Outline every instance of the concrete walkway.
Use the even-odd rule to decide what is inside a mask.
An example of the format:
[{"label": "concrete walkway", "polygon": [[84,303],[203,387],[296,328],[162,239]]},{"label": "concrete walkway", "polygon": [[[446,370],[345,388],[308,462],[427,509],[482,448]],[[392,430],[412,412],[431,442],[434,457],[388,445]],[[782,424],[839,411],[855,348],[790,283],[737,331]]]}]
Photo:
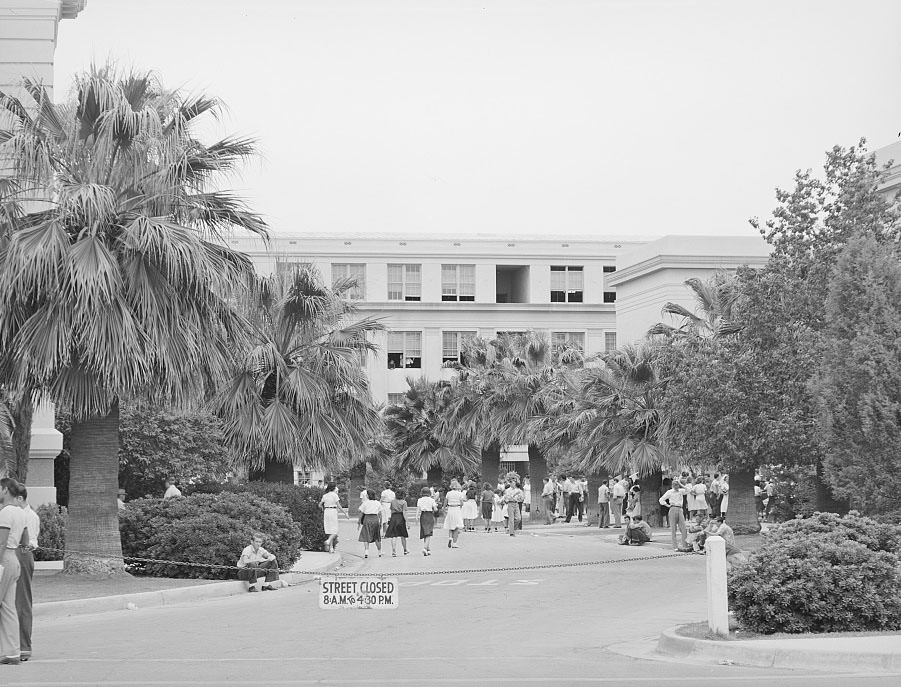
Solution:
[{"label": "concrete walkway", "polygon": [[[246,593],[246,583],[235,580],[190,586],[182,586],[164,590],[40,603],[34,604],[33,611],[35,618],[45,619],[141,608],[149,608],[200,601],[208,599],[221,598]],[[284,586],[293,586],[314,580],[317,574],[331,571],[340,566],[342,561],[340,555],[320,552],[304,552],[301,558],[292,568],[292,572],[279,576]]]},{"label": "concrete walkway", "polygon": [[738,640],[705,640],[678,635],[676,627],[663,632],[657,643],[656,651],[659,655],[692,662],[788,669],[808,669],[834,672],[889,673],[901,673],[901,634],[879,634],[835,637],[827,635]]}]

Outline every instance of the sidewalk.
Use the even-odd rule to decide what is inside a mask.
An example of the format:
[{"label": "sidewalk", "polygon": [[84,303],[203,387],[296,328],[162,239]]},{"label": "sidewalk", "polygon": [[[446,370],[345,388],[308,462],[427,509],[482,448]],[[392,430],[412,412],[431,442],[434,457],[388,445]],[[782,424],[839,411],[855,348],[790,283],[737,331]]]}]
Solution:
[{"label": "sidewalk", "polygon": [[806,669],[835,672],[901,673],[901,634],[876,634],[861,636],[836,636],[825,635],[739,640],[710,640],[693,638],[679,635],[676,627],[663,632],[658,641],[656,649],[658,654],[694,662],[726,664],[787,669]]},{"label": "sidewalk", "polygon": [[[244,582],[233,580],[175,587],[163,590],[39,603],[34,603],[33,612],[35,618],[49,619],[139,608],[150,608],[232,596],[246,593],[246,586]],[[291,586],[312,581],[315,574],[332,571],[342,563],[340,555],[320,552],[304,552],[301,558],[292,568],[292,572],[280,575],[284,585]]]}]

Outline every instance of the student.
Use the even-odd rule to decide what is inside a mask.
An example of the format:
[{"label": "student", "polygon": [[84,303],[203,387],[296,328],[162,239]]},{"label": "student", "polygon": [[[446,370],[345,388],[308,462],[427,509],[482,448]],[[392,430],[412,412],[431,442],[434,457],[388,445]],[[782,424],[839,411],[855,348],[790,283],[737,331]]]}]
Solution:
[{"label": "student", "polygon": [[483,490],[480,497],[481,509],[481,516],[485,523],[485,533],[490,532],[491,528],[491,524],[494,502],[494,493],[491,488],[490,484],[486,482],[483,485]]},{"label": "student", "polygon": [[358,525],[359,536],[357,540],[363,543],[364,557],[368,559],[369,545],[374,542],[378,551],[378,556],[382,557],[381,546],[381,521],[383,511],[380,502],[376,500],[374,489],[366,491],[368,498],[361,503],[359,510],[360,515]]},{"label": "student", "polygon": [[28,543],[21,542],[17,552],[21,570],[17,585],[16,598],[16,606],[18,615],[20,632],[20,654],[22,663],[31,659],[32,649],[33,606],[32,587],[32,582],[35,565],[33,551],[38,544],[40,531],[40,518],[27,502],[28,494],[26,486],[20,483],[18,487],[19,494],[16,499],[16,503],[24,512],[28,537]]},{"label": "student", "polygon": [[703,542],[706,537],[705,530],[708,524],[700,513],[696,513],[688,524],[686,542],[689,547],[696,553],[701,553],[703,549]]},{"label": "student", "polygon": [[460,548],[458,542],[459,533],[463,529],[464,525],[462,511],[462,507],[466,497],[465,496],[458,481],[455,479],[451,481],[450,489],[445,496],[445,504],[447,508],[447,512],[445,518],[445,528],[448,533],[448,548]]},{"label": "student", "polygon": [[264,582],[260,588],[264,591],[272,591],[276,589],[271,583],[279,580],[277,560],[276,556],[262,547],[264,535],[259,532],[253,532],[251,544],[244,548],[236,565],[241,568],[238,572],[238,578],[248,582],[248,592],[259,592],[260,580],[264,578]]},{"label": "student", "polygon": [[[683,509],[684,501],[687,490],[679,479],[673,479],[671,488],[660,497],[659,503],[668,507],[669,511],[668,515],[670,526],[672,539],[673,549],[677,551],[686,549],[686,535],[687,537],[686,524]],[[677,542],[677,527],[681,534],[681,547]]]},{"label": "student", "polygon": [[510,536],[514,536],[517,529],[521,528],[522,517],[520,507],[524,499],[524,495],[517,482],[513,481],[510,486],[504,493],[504,502],[507,506],[508,528]]},{"label": "student", "polygon": [[641,545],[651,540],[652,531],[648,524],[643,520],[641,515],[639,514],[633,517],[625,516],[626,524],[625,532],[620,539],[621,544],[628,545],[632,544]]},{"label": "student", "polygon": [[328,484],[325,492],[321,498],[319,505],[323,512],[323,521],[324,531],[327,536],[325,543],[327,552],[334,553],[338,542],[339,527],[338,524],[338,510],[341,510],[349,517],[347,512],[341,507],[336,484],[332,482]]},{"label": "student", "polygon": [[615,527],[619,529],[622,525],[623,505],[626,495],[626,489],[623,483],[624,481],[621,476],[617,476],[614,481],[612,493],[611,506],[615,522]]},{"label": "student", "polygon": [[23,510],[16,505],[16,499],[19,493],[19,485],[16,480],[7,477],[0,479],[0,544],[0,563],[3,569],[0,578],[0,664],[17,665],[21,663],[20,630],[16,604],[17,584],[20,573],[20,566],[17,551],[21,543],[29,544],[27,528],[27,520]]},{"label": "student", "polygon": [[421,491],[421,495],[417,502],[417,508],[420,525],[420,539],[423,540],[424,547],[422,550],[423,556],[430,556],[430,542],[434,529],[436,521],[436,515],[438,507],[429,487],[422,487]]},{"label": "student", "polygon": [[403,555],[408,555],[407,541],[408,535],[405,516],[406,509],[405,492],[402,488],[398,488],[395,494],[395,498],[390,505],[390,517],[386,531],[385,538],[390,539],[393,557],[397,557],[395,539],[400,538],[403,549]]},{"label": "student", "polygon": [[610,506],[609,502],[610,496],[610,488],[607,481],[603,481],[598,490],[599,524],[599,528],[608,528],[610,523]]},{"label": "student", "polygon": [[380,495],[380,501],[382,512],[382,528],[383,526],[382,536],[386,537],[387,528],[391,514],[391,505],[396,498],[395,492],[391,487],[391,483],[387,480],[384,485],[385,487]]},{"label": "student", "polygon": [[182,497],[182,493],[176,486],[174,478],[167,477],[164,483],[166,488],[163,499],[166,499],[178,497]]},{"label": "student", "polygon": [[[494,491],[492,507],[491,522],[495,532],[499,531],[499,527],[503,523],[505,523],[505,508],[503,500],[503,492],[500,488]],[[506,524],[502,525],[506,528]]]}]

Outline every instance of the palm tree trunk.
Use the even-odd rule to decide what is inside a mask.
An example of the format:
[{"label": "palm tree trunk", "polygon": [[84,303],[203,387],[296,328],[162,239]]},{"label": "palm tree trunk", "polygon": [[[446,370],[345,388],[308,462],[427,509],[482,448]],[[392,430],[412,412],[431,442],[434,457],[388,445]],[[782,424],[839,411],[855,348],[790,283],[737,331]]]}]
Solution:
[{"label": "palm tree trunk", "polygon": [[640,478],[639,483],[641,490],[640,498],[641,502],[641,511],[643,519],[652,527],[657,527],[661,526],[659,499],[659,491],[662,484],[663,472],[659,470],[651,474]]},{"label": "palm tree trunk", "polygon": [[544,480],[547,476],[547,462],[545,456],[538,446],[530,443],[528,447],[529,465],[530,493],[530,503],[529,524],[539,524],[543,523],[543,505],[541,497],[544,484]]},{"label": "palm tree trunk", "polygon": [[444,472],[441,466],[431,467],[427,472],[427,485],[434,487],[441,492],[442,485],[444,478]]},{"label": "palm tree trunk", "polygon": [[[119,404],[114,404],[107,415],[72,423],[71,443],[68,520],[66,530],[66,550],[63,573],[75,575],[125,575],[118,521],[117,494],[118,490]],[[93,554],[88,557],[72,552],[76,551]]]},{"label": "palm tree trunk", "polygon": [[499,477],[500,447],[498,443],[493,443],[481,448],[481,476],[482,482],[491,484],[492,488],[495,488]]},{"label": "palm tree trunk", "polygon": [[599,488],[603,480],[601,476],[597,475],[587,475],[588,492],[585,496],[585,507],[588,514],[586,521],[589,525],[596,525],[600,523],[598,519],[600,513],[598,501],[597,502]]},{"label": "palm tree trunk", "polygon": [[266,457],[263,470],[256,470],[251,472],[249,476],[250,481],[260,481],[273,483],[294,484],[294,468],[293,464],[272,460]]},{"label": "palm tree trunk", "polygon": [[729,470],[729,497],[727,517],[727,522],[736,534],[756,534],[761,528],[758,520],[754,489],[754,482],[755,470],[753,468],[744,470]]},{"label": "palm tree trunk", "polygon": [[365,480],[367,464],[362,462],[353,467],[350,471],[349,477],[348,496],[348,509],[351,519],[356,518],[359,512],[359,509],[362,502],[360,494],[365,485]]}]

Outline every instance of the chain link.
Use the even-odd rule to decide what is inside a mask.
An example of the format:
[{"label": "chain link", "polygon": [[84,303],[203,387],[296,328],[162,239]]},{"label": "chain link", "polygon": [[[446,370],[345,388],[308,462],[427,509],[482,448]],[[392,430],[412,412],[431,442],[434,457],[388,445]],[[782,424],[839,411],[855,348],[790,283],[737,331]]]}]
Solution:
[{"label": "chain link", "polygon": [[[487,568],[477,568],[450,570],[428,570],[361,573],[357,572],[331,572],[288,569],[265,569],[282,574],[295,574],[319,577],[403,577],[495,573],[537,570],[574,568],[681,557],[695,555],[691,552],[674,552],[647,556],[643,555],[631,558],[579,562],[551,563]],[[120,560],[139,563],[150,563],[174,566],[198,567],[221,570],[243,570],[241,566],[209,563],[204,563],[115,555],[104,555],[95,553],[39,546],[35,548],[45,551],[92,558]]]}]

